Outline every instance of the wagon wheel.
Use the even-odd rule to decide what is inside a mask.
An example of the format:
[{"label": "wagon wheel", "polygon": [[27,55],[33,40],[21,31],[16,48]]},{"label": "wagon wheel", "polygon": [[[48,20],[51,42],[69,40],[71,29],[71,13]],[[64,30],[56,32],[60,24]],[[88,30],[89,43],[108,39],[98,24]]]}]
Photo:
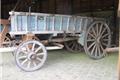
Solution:
[{"label": "wagon wheel", "polygon": [[77,41],[78,40],[74,40],[70,41],[66,41],[64,44],[66,49],[71,52],[77,51],[81,51],[80,52],[84,49],[83,48]]},{"label": "wagon wheel", "polygon": [[95,23],[94,21],[88,29],[85,36],[85,43],[84,47],[86,54],[90,56],[91,58],[95,59],[99,59],[104,57],[105,55],[105,51],[103,50],[110,46],[111,38],[111,33],[109,28],[107,24],[101,21],[95,21]]},{"label": "wagon wheel", "polygon": [[5,47],[11,47],[11,39],[7,36],[6,35],[3,43],[6,43],[2,45]]},{"label": "wagon wheel", "polygon": [[42,67],[45,62],[47,57],[47,53],[46,49],[43,44],[38,41],[32,40],[31,40],[21,43],[16,51],[15,56],[15,60],[19,68],[20,68],[25,71],[34,71]]}]

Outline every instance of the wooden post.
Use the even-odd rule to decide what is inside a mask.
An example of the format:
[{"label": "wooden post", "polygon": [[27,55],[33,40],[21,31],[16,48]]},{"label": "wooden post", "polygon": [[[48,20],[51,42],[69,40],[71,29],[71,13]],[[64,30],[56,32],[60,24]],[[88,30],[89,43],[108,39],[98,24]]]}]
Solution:
[{"label": "wooden post", "polygon": [[[119,22],[118,20],[119,23],[118,23],[120,27],[120,0],[119,0],[118,7],[118,18]],[[120,52],[119,52],[119,56],[118,65],[118,72],[119,80],[120,80]],[[120,51],[120,32],[119,33],[119,51]],[[120,30],[120,28],[118,29]]]}]

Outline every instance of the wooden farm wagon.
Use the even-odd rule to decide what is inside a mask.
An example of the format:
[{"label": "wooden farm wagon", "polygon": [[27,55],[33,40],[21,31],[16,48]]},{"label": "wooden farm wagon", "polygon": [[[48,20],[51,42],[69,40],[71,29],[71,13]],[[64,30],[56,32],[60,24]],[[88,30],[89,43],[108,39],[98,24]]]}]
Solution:
[{"label": "wooden farm wagon", "polygon": [[21,12],[17,12],[11,11],[10,13],[11,21],[10,19],[11,25],[11,29],[9,32],[11,38],[10,41],[12,43],[11,46],[5,47],[3,50],[9,49],[9,51],[14,51],[14,54],[16,63],[22,70],[27,71],[33,71],[38,69],[42,67],[46,60],[47,56],[47,50],[57,49],[61,49],[65,46],[67,50],[72,51],[81,51],[81,50],[83,46],[86,53],[90,58],[97,59],[103,58],[106,54],[105,49],[110,46],[111,38],[111,33],[109,28],[107,24],[105,19],[99,18],[84,17],[80,16],[63,15],[45,14],[41,13]]}]

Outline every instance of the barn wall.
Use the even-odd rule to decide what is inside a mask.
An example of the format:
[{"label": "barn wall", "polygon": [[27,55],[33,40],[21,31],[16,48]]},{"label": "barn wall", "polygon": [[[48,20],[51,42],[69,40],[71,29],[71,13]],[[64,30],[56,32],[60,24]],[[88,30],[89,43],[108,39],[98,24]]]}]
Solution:
[{"label": "barn wall", "polygon": [[[34,4],[32,4],[32,12],[38,12],[47,13],[62,14],[77,14],[87,12],[97,12],[109,10],[109,11],[114,10],[115,6],[114,4],[116,0],[35,0],[37,2]],[[2,5],[1,4],[2,8],[2,18],[8,18],[9,16],[8,12],[12,10],[17,2],[17,0],[3,0],[1,1]],[[15,10],[18,11],[27,11],[28,13],[28,9],[31,4],[31,3],[33,0],[21,0]]]}]

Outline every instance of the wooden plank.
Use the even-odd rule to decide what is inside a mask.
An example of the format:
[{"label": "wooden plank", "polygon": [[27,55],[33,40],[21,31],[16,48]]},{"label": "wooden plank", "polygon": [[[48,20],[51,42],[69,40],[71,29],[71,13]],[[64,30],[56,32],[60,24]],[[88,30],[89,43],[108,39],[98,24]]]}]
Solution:
[{"label": "wooden plank", "polygon": [[119,51],[119,47],[115,47],[113,48],[106,48],[105,51],[108,52],[118,52]]}]

